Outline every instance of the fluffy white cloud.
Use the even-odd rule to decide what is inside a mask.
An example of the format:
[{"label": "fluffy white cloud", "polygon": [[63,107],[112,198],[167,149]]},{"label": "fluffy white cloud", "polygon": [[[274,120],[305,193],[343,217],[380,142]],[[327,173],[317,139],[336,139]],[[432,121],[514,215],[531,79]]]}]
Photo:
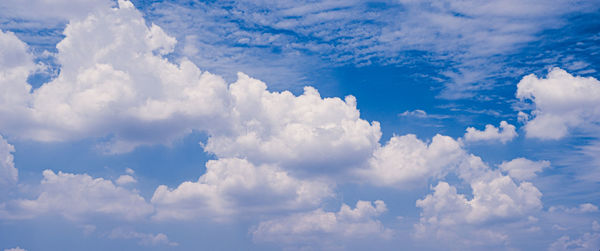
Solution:
[{"label": "fluffy white cloud", "polygon": [[85,138],[110,138],[101,148],[110,153],[128,152],[140,145],[166,144],[195,130],[206,131],[211,135],[205,149],[221,157],[243,157],[257,164],[274,163],[293,170],[310,167],[325,172],[336,167],[357,165],[365,161],[377,145],[381,135],[379,124],[360,119],[355,98],[348,95],[344,101],[338,98],[322,98],[314,88],[307,87],[304,94],[297,97],[289,92],[269,92],[264,83],[240,73],[236,82],[228,86],[222,78],[200,70],[185,58],[174,64],[163,56],[173,51],[176,41],[155,24],[147,25],[141,13],[128,1],[119,1],[119,7],[94,10],[87,18],[71,21],[64,30],[65,38],[58,44],[56,57],[61,67],[60,76],[30,93],[31,88],[26,81],[27,75],[32,69],[31,56],[27,55],[26,46],[10,33],[3,34],[2,46],[20,60],[14,62],[15,67],[1,69],[6,73],[15,68],[15,77],[1,82],[4,96],[2,102],[11,104],[0,109],[0,129],[12,136],[43,141],[60,141]]},{"label": "fluffy white cloud", "polygon": [[386,204],[382,201],[378,200],[373,203],[366,201],[358,201],[354,209],[345,204],[343,204],[338,212],[329,212],[319,209],[310,212],[294,214],[283,218],[275,219],[261,222],[252,232],[254,241],[261,242],[269,242],[304,245],[317,243],[322,245],[327,242],[336,241],[343,239],[349,240],[368,237],[387,238],[391,237],[393,233],[390,229],[385,228],[381,222],[375,218],[387,211]]},{"label": "fluffy white cloud", "polygon": [[559,68],[553,68],[548,74],[546,78],[539,78],[532,74],[524,77],[519,83],[516,96],[523,101],[530,101],[536,106],[531,113],[531,119],[526,122],[525,129],[528,137],[547,139],[559,139],[567,135],[569,130],[577,128],[584,128],[592,126],[600,121],[600,81],[591,77],[587,78],[574,76]]},{"label": "fluffy white cloud", "polygon": [[108,237],[114,239],[137,239],[140,245],[151,246],[163,245],[174,246],[178,246],[179,244],[175,242],[170,241],[167,235],[160,233],[156,234],[146,233],[142,233],[131,230],[127,230],[122,228],[114,228],[108,236]]},{"label": "fluffy white cloud", "polygon": [[50,170],[46,170],[42,173],[44,177],[39,188],[41,192],[37,199],[31,200],[23,199],[10,201],[0,204],[0,217],[5,218],[31,218],[42,214],[51,213],[61,215],[68,219],[75,220],[80,220],[91,215],[106,215],[128,220],[138,219],[147,216],[153,212],[153,207],[144,200],[137,192],[128,190],[114,185],[111,181],[100,178],[93,178],[86,174],[72,174],[59,172],[55,173]]},{"label": "fluffy white cloud", "polygon": [[[460,178],[469,183],[472,191],[472,199],[467,198],[464,194],[458,193],[457,189],[446,182],[441,181],[433,188],[434,192],[416,202],[417,207],[422,208],[420,221],[415,226],[415,236],[422,239],[431,236],[435,236],[442,241],[450,241],[456,244],[469,246],[473,245],[504,244],[510,237],[503,229],[492,231],[486,223],[497,220],[511,221],[524,220],[530,215],[540,210],[542,206],[541,199],[541,192],[529,182],[516,183],[508,176],[504,176],[497,170],[492,170],[476,156],[471,156],[461,163],[457,171]],[[478,236],[478,241],[474,241],[470,235]]]},{"label": "fluffy white cloud", "polygon": [[275,163],[293,172],[302,172],[310,167],[312,172],[329,172],[338,167],[356,166],[364,162],[378,144],[381,133],[378,122],[370,123],[361,119],[354,96],[347,96],[345,101],[338,98],[321,98],[316,89],[306,86],[303,94],[297,97],[287,91],[279,93],[267,91],[267,84],[238,73],[238,80],[229,87],[233,102],[233,108],[230,123],[231,130],[213,134],[205,145],[205,150],[214,153],[220,157],[243,157],[254,163]]},{"label": "fluffy white cloud", "polygon": [[8,187],[15,185],[18,179],[18,171],[14,165],[14,158],[12,154],[15,150],[13,146],[11,145],[0,135],[0,188],[4,190]]},{"label": "fluffy white cloud", "polygon": [[[13,67],[2,68],[3,75],[12,78],[0,82],[3,92],[2,102],[7,104],[0,111],[3,118],[0,127],[4,132],[18,137],[44,141],[56,141],[113,135],[111,141],[106,144],[106,152],[124,152],[132,150],[136,145],[167,143],[197,128],[205,128],[210,121],[211,128],[219,128],[219,117],[226,116],[228,98],[227,85],[220,77],[201,71],[192,63],[184,59],[177,64],[172,63],[161,56],[172,51],[176,41],[155,25],[147,26],[141,14],[128,1],[119,1],[120,8],[98,9],[84,19],[71,21],[64,30],[65,37],[57,46],[57,59],[61,66],[60,76],[29,94],[30,86],[26,83],[27,74],[32,68],[23,45],[12,34],[3,33],[0,40],[3,49],[13,51],[9,56],[18,52]],[[3,62],[14,57],[3,56]]]},{"label": "fluffy white cloud", "polygon": [[389,186],[403,188],[409,188],[419,184],[425,184],[431,178],[438,178],[442,177],[459,164],[466,155],[459,142],[447,136],[436,135],[429,144],[418,139],[415,135],[410,134],[403,136],[395,136],[390,139],[387,144],[374,151],[373,156],[369,161],[369,166],[365,169],[358,169],[357,174],[362,177],[366,177],[372,184],[379,186]]},{"label": "fluffy white cloud", "polygon": [[175,189],[170,189],[165,186],[158,186],[151,200],[157,211],[153,218],[160,220],[167,219],[185,219],[201,217],[209,217],[219,220],[228,220],[230,216],[234,215],[240,212],[249,213],[258,213],[271,212],[279,210],[294,210],[318,206],[323,198],[333,195],[328,183],[312,180],[300,180],[291,176],[286,172],[275,166],[267,165],[256,166],[244,159],[229,159],[211,160],[206,164],[207,172],[201,176],[197,182],[184,182]]},{"label": "fluffy white cloud", "polygon": [[136,183],[138,181],[135,178],[129,175],[122,175],[120,176],[119,176],[115,182],[115,183],[119,185],[123,185],[132,183]]},{"label": "fluffy white cloud", "polygon": [[27,45],[21,41],[11,32],[6,32],[0,31],[0,112],[3,118],[0,122],[3,130],[7,125],[18,127],[24,125],[23,121],[11,119],[8,119],[24,112],[25,112],[31,86],[25,84],[29,74],[35,70],[35,66],[33,62],[33,57],[28,51]]},{"label": "fluffy white cloud", "polygon": [[541,172],[545,168],[550,167],[550,161],[532,161],[528,159],[524,158],[516,158],[512,160],[507,162],[503,162],[498,166],[502,171],[507,172],[510,176],[519,180],[525,180],[530,179],[536,176],[536,173]]},{"label": "fluffy white cloud", "polygon": [[497,128],[490,124],[487,124],[484,131],[480,131],[473,127],[468,127],[464,136],[464,140],[468,142],[481,141],[488,141],[497,140],[504,144],[512,139],[517,136],[516,127],[510,124],[505,121],[501,121],[499,128]]}]

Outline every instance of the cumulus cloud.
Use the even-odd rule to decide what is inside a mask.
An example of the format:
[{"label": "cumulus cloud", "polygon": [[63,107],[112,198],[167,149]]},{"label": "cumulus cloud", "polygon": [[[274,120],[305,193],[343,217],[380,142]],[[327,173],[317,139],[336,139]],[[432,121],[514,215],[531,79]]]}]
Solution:
[{"label": "cumulus cloud", "polygon": [[475,245],[506,244],[509,239],[509,235],[501,229],[493,230],[486,223],[497,220],[512,221],[523,221],[528,216],[540,210],[542,206],[541,193],[533,184],[526,182],[517,183],[508,176],[504,176],[497,170],[492,170],[478,157],[472,155],[461,163],[458,169],[458,176],[469,184],[472,191],[472,196],[469,200],[465,194],[460,194],[455,187],[441,180],[436,186],[432,188],[434,192],[417,201],[416,205],[422,209],[419,222],[415,226],[415,236],[420,239],[436,236],[439,240],[452,242],[457,245],[463,245],[470,246]]},{"label": "cumulus cloud", "polygon": [[118,8],[100,9],[91,13],[87,18],[71,21],[64,30],[65,37],[57,46],[56,57],[62,68],[57,78],[30,93],[31,88],[25,79],[33,67],[25,45],[9,33],[3,33],[3,49],[20,53],[14,67],[2,68],[6,75],[14,69],[14,77],[2,82],[5,106],[0,111],[3,119],[0,123],[0,129],[8,135],[41,141],[60,141],[87,138],[109,138],[100,147],[108,153],[129,152],[139,145],[166,144],[195,130],[208,132],[211,136],[205,146],[206,150],[220,157],[242,157],[256,163],[273,163],[288,167],[310,166],[322,171],[335,167],[360,163],[367,159],[376,146],[381,135],[379,124],[360,119],[355,98],[350,96],[343,100],[336,98],[322,98],[314,88],[306,87],[303,95],[295,96],[288,91],[279,93],[267,91],[265,84],[240,73],[237,81],[229,86],[221,77],[202,71],[185,58],[170,62],[163,56],[173,51],[176,41],[155,24],[147,25],[142,16],[128,1],[120,1]]},{"label": "cumulus cloud", "polygon": [[515,126],[509,124],[505,121],[501,121],[499,128],[497,128],[490,124],[485,125],[485,130],[481,131],[473,127],[468,127],[464,136],[464,140],[468,142],[481,141],[493,141],[497,140],[504,144],[505,143],[512,140],[517,134]]},{"label": "cumulus cloud", "polygon": [[72,174],[60,172],[56,173],[50,170],[43,171],[43,179],[39,188],[41,192],[37,199],[30,200],[26,199],[13,200],[0,204],[0,217],[5,218],[32,218],[42,214],[57,214],[72,220],[81,220],[92,215],[105,215],[128,220],[138,219],[147,216],[153,212],[153,207],[144,200],[137,192],[125,189],[114,185],[111,181],[100,178],[94,178],[86,174]]},{"label": "cumulus cloud", "polygon": [[558,212],[563,212],[573,214],[593,213],[599,211],[598,206],[595,205],[590,203],[585,203],[581,204],[577,207],[573,207],[557,206],[553,206],[548,209],[549,213]]},{"label": "cumulus cloud", "polygon": [[524,158],[516,158],[507,162],[503,162],[498,166],[502,171],[507,172],[510,176],[519,180],[526,180],[535,177],[537,173],[541,172],[545,168],[550,168],[550,161],[532,161],[528,159]]},{"label": "cumulus cloud", "polygon": [[241,212],[248,213],[258,213],[273,212],[279,210],[299,210],[318,206],[323,199],[332,195],[330,184],[316,180],[300,180],[291,176],[286,172],[275,166],[269,165],[261,165],[257,166],[243,159],[230,158],[209,161],[206,165],[207,171],[195,182],[184,182],[175,189],[171,189],[164,185],[157,188],[151,200],[156,207],[157,212],[153,217],[158,220],[173,219],[186,219],[202,217],[210,217],[217,220],[229,220],[229,217]]},{"label": "cumulus cloud", "polygon": [[338,212],[329,212],[319,209],[310,212],[294,214],[286,217],[260,222],[256,228],[252,231],[253,240],[257,242],[269,242],[301,245],[324,245],[324,242],[337,242],[342,239],[347,241],[358,238],[374,237],[379,238],[390,238],[393,233],[390,229],[385,228],[381,222],[375,218],[387,211],[386,204],[382,201],[378,200],[374,202],[362,201],[358,201],[354,209],[344,203]]},{"label": "cumulus cloud", "polygon": [[593,250],[600,246],[600,233],[585,233],[577,238],[572,239],[568,236],[563,236],[554,242],[549,246],[548,250],[553,251],[571,250],[576,251]]},{"label": "cumulus cloud", "polygon": [[137,239],[140,245],[149,246],[165,245],[172,246],[177,246],[180,245],[176,242],[170,241],[166,234],[160,233],[156,234],[148,233],[142,233],[131,230],[127,230],[123,228],[114,228],[107,237],[114,239]]},{"label": "cumulus cloud", "polygon": [[360,118],[360,114],[356,107],[356,100],[352,95],[343,100],[336,98],[321,98],[317,90],[306,86],[303,94],[297,97],[286,91],[280,93],[267,91],[267,84],[238,73],[238,80],[229,87],[233,100],[233,107],[231,121],[231,131],[211,135],[204,149],[221,157],[243,157],[254,163],[275,163],[292,172],[299,173],[309,168],[312,173],[330,172],[337,167],[355,166],[365,161],[377,145],[381,134],[379,122],[370,123]]},{"label": "cumulus cloud", "polygon": [[410,134],[408,135],[392,137],[385,145],[374,151],[373,156],[370,160],[367,168],[357,170],[357,174],[362,177],[366,177],[372,185],[381,186],[388,186],[402,188],[410,188],[420,184],[425,185],[430,178],[439,178],[444,176],[453,168],[457,166],[466,154],[461,147],[459,142],[447,136],[436,135],[429,144],[418,139],[415,135]]},{"label": "cumulus cloud", "polygon": [[595,125],[600,121],[600,81],[592,77],[587,78],[574,76],[559,68],[552,68],[545,78],[539,78],[533,74],[526,76],[518,83],[516,97],[523,101],[529,101],[533,103],[534,107],[529,116],[530,118],[524,126],[527,137],[546,139],[559,139],[565,137],[572,129],[585,129]]},{"label": "cumulus cloud", "polygon": [[119,185],[123,185],[132,183],[136,183],[138,181],[135,178],[129,175],[122,175],[120,176],[119,176],[115,182],[115,183]]},{"label": "cumulus cloud", "polygon": [[18,171],[14,165],[14,158],[12,153],[15,151],[14,147],[11,145],[0,135],[0,188],[5,189],[16,184],[18,179]]},{"label": "cumulus cloud", "polygon": [[[183,58],[177,65],[168,61],[161,56],[171,52],[176,41],[155,25],[147,26],[141,14],[128,1],[119,1],[119,8],[103,9],[93,12],[87,18],[70,22],[64,30],[65,37],[57,46],[57,59],[61,66],[60,76],[29,94],[31,87],[26,83],[27,73],[32,67],[25,49],[14,50],[20,53],[14,67],[6,67],[1,70],[4,76],[15,76],[2,82],[3,93],[6,97],[1,100],[5,103],[1,111],[3,119],[0,123],[0,128],[8,134],[23,138],[45,141],[58,141],[112,135],[111,140],[104,145],[107,152],[127,152],[139,145],[162,143],[167,143],[211,121],[211,125],[218,126],[218,118],[227,113],[227,86],[220,77],[201,71],[192,63]],[[2,49],[26,47],[10,34],[2,33]]]}]

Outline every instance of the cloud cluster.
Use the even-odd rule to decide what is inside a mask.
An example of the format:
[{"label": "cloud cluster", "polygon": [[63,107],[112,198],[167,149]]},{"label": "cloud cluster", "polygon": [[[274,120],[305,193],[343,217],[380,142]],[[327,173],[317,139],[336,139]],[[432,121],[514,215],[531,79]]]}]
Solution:
[{"label": "cloud cluster", "polygon": [[323,199],[332,195],[332,190],[328,183],[312,180],[300,180],[291,176],[286,172],[275,166],[267,165],[256,166],[244,159],[227,159],[211,160],[206,164],[207,172],[201,176],[197,182],[184,182],[174,189],[170,189],[165,186],[159,186],[152,197],[151,201],[156,207],[157,213],[152,217],[159,220],[176,219],[188,219],[206,217],[218,220],[231,220],[230,217],[242,212],[246,214],[252,214],[272,212],[279,210],[296,210],[317,207]]},{"label": "cloud cluster", "polygon": [[529,117],[524,127],[528,137],[544,139],[559,139],[568,135],[571,130],[577,129],[584,130],[595,127],[600,120],[600,81],[591,77],[587,78],[574,76],[559,68],[552,68],[545,78],[539,78],[533,74],[526,76],[518,83],[516,97],[523,101],[529,101],[533,103],[534,107],[530,114],[525,117]]},{"label": "cloud cluster", "polygon": [[[288,214],[280,218],[262,220],[252,232],[254,240],[261,242],[316,242],[325,236],[334,239],[361,237],[388,237],[392,234],[377,218],[387,210],[384,201],[367,202],[359,201],[354,209],[344,204],[337,213],[321,209],[323,200],[334,195],[338,175],[348,175],[368,185],[408,189],[454,174],[471,189],[472,196],[445,181],[439,181],[431,193],[415,203],[423,211],[415,228],[417,237],[433,236],[466,239],[468,234],[501,242],[509,239],[503,231],[480,231],[488,223],[496,221],[521,221],[541,209],[541,192],[527,180],[548,166],[548,161],[535,162],[521,158],[500,164],[500,170],[491,168],[478,157],[468,154],[462,147],[462,141],[438,134],[429,141],[422,141],[414,135],[394,136],[384,145],[380,145],[381,131],[379,124],[361,119],[354,97],[323,99],[315,88],[306,87],[303,94],[297,96],[288,91],[273,92],[262,82],[239,72],[237,82],[229,85],[219,76],[202,71],[187,59],[170,57],[178,41],[153,24],[148,25],[140,13],[128,1],[119,1],[118,7],[94,10],[89,16],[70,22],[64,32],[65,38],[57,46],[57,60],[63,66],[57,78],[35,90],[27,83],[27,77],[36,67],[26,46],[12,33],[0,32],[0,103],[0,132],[16,137],[41,141],[61,141],[91,138],[109,139],[100,143],[108,153],[128,152],[141,145],[166,144],[195,130],[206,132],[209,136],[203,148],[217,159],[206,162],[206,172],[195,182],[185,182],[174,188],[159,186],[148,203],[136,190],[122,187],[136,182],[132,171],[114,181],[78,174],[44,171],[38,198],[15,200],[0,204],[0,216],[7,218],[29,218],[48,213],[58,214],[75,221],[90,215],[108,215],[123,219],[185,220],[206,217],[224,221],[247,213],[251,217],[273,213]],[[568,127],[586,127],[598,121],[597,80],[573,77],[559,70],[552,70],[547,80],[529,76],[519,83],[518,98],[532,100],[536,106],[525,128],[529,136],[552,138],[565,136]],[[328,4],[309,9],[285,7],[289,13],[312,13],[314,20],[293,20],[276,22],[281,29],[319,25],[322,17],[336,20],[353,8],[350,4],[339,10]],[[502,120],[499,129],[489,124],[484,131],[469,127],[464,141],[497,140],[504,143],[516,137],[515,127]],[[0,170],[8,182],[16,183],[16,171],[12,159],[13,147],[0,137]],[[116,230],[114,238],[138,239],[145,243],[171,243],[165,235]],[[460,5],[455,7],[474,16],[480,16],[480,11],[499,11],[499,15],[513,15],[488,6],[475,11]],[[445,15],[436,21],[448,20],[458,27],[469,20]],[[404,115],[427,116],[425,112],[415,111]],[[404,2],[406,6],[420,7],[418,3]],[[592,210],[589,205],[580,210]]]},{"label": "cloud cluster", "polygon": [[50,170],[44,170],[40,188],[41,192],[37,198],[32,200],[26,199],[13,200],[0,204],[0,218],[32,218],[44,214],[57,214],[72,220],[85,220],[87,216],[102,215],[128,220],[136,220],[150,215],[153,211],[152,205],[148,204],[137,192],[117,186],[111,181],[100,178],[93,178],[86,174],[72,174],[60,172],[56,173]]},{"label": "cloud cluster", "polygon": [[464,136],[464,140],[467,142],[486,141],[492,141],[497,140],[504,144],[517,136],[516,127],[513,125],[509,124],[505,121],[501,121],[499,128],[497,128],[490,124],[485,125],[485,130],[481,131],[473,127],[468,127]]},{"label": "cloud cluster", "polygon": [[[501,229],[493,231],[487,223],[498,220],[509,221],[526,221],[527,217],[539,211],[542,207],[541,197],[542,193],[532,184],[528,182],[517,183],[509,176],[502,175],[499,171],[490,168],[477,157],[471,155],[461,163],[458,169],[458,176],[470,185],[472,192],[471,200],[464,194],[458,193],[457,188],[441,180],[436,186],[432,188],[434,192],[416,202],[417,207],[422,208],[420,221],[415,226],[415,237],[420,238],[425,238],[429,236],[435,236],[442,241],[451,242],[457,245],[473,246],[471,245],[505,244],[510,236]],[[478,236],[472,240],[467,236],[472,235]]]},{"label": "cloud cluster", "polygon": [[335,242],[340,238],[364,238],[368,237],[387,238],[392,237],[392,230],[385,228],[381,222],[375,218],[387,211],[386,204],[382,201],[378,200],[374,202],[362,201],[358,201],[354,209],[344,203],[338,212],[329,212],[319,209],[305,213],[294,214],[286,217],[260,222],[256,228],[252,231],[253,239],[258,242],[273,242],[278,243],[308,245],[313,244],[322,245],[329,244],[327,242]]}]

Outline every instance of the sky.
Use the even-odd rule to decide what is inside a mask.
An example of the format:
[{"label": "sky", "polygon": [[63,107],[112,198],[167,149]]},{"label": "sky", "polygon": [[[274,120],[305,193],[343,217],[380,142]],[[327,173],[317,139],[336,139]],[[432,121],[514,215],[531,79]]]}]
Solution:
[{"label": "sky", "polygon": [[290,1],[84,0],[7,0],[0,2],[0,250],[459,250],[596,250],[600,244],[600,0],[393,1],[331,0]]}]

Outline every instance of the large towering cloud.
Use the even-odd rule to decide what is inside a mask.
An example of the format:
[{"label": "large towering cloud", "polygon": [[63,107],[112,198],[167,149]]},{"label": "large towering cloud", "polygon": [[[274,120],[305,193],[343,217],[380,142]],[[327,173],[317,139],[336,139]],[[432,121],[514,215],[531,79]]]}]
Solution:
[{"label": "large towering cloud", "polygon": [[0,112],[4,119],[0,122],[0,130],[14,136],[43,141],[59,141],[95,137],[112,136],[105,145],[108,152],[124,152],[132,150],[136,145],[163,143],[168,143],[173,139],[188,133],[195,128],[204,128],[209,121],[213,128],[218,128],[219,118],[227,116],[228,97],[226,84],[220,77],[201,71],[192,63],[184,59],[175,65],[162,56],[171,52],[176,41],[155,24],[148,27],[140,13],[128,1],[120,1],[119,8],[95,10],[85,19],[71,21],[64,31],[65,38],[57,45],[57,57],[61,67],[60,76],[29,94],[30,87],[26,81],[28,71],[32,71],[32,64],[23,44],[10,34],[2,34],[2,47],[19,54],[11,65],[2,69],[3,75],[12,77],[2,81],[2,93],[8,97],[1,99],[6,104]]}]

